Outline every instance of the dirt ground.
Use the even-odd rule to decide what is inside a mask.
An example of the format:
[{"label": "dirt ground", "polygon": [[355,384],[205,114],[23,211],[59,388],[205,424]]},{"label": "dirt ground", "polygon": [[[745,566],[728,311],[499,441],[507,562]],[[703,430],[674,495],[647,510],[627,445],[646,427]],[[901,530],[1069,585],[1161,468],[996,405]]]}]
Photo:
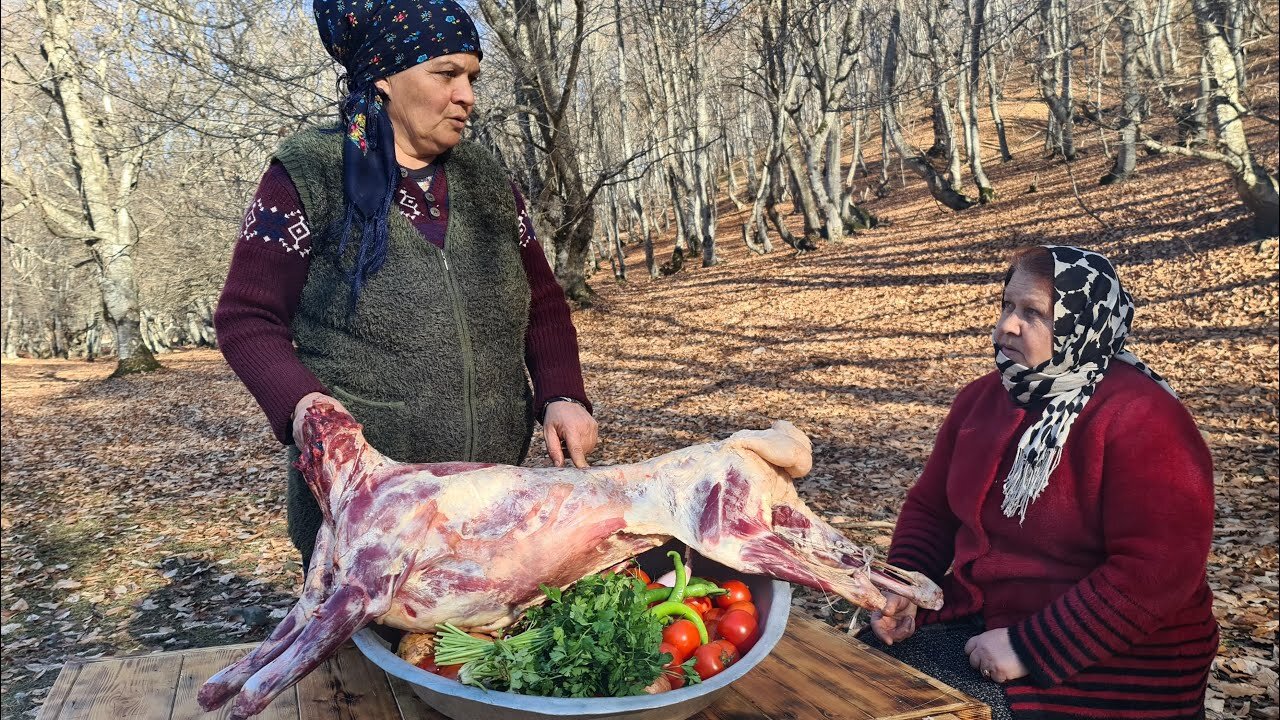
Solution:
[{"label": "dirt ground", "polygon": [[[992,368],[989,332],[995,317],[1002,260],[1015,247],[1039,243],[1081,244],[1109,255],[1138,304],[1131,349],[1166,377],[1192,411],[1215,455],[1218,521],[1208,569],[1224,638],[1210,683],[1210,717],[1277,718],[1277,472],[1278,332],[1276,239],[1257,240],[1222,173],[1186,158],[1143,158],[1141,177],[1121,187],[1095,187],[1108,162],[1084,130],[1084,156],[1070,169],[1039,154],[1033,126],[1010,119],[1017,160],[988,167],[1000,201],[956,215],[937,206],[914,177],[902,188],[895,173],[891,197],[865,205],[888,223],[814,253],[751,256],[738,241],[742,213],[726,202],[720,209],[721,264],[650,282],[635,248],[627,257],[632,281],[616,285],[605,268],[592,279],[600,302],[576,315],[587,382],[602,429],[595,464],[629,462],[785,417],[814,439],[815,469],[797,485],[812,507],[859,542],[883,550],[906,490],[917,477],[951,399],[961,386]],[[299,588],[300,569],[284,532],[284,459],[255,404],[214,350],[165,354],[163,372],[109,381],[109,363],[23,360],[3,363],[2,555],[3,717],[33,716],[65,660],[258,640],[283,615]],[[848,605],[801,591],[796,604],[835,625],[855,621]],[[1276,167],[1275,137],[1259,142],[1261,160]],[[546,463],[537,444],[530,463]]]}]

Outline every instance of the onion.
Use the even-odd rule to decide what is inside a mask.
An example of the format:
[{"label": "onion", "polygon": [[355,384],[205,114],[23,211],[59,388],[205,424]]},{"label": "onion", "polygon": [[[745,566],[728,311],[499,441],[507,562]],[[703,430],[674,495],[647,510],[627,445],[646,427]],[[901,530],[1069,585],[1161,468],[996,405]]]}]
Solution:
[{"label": "onion", "polygon": [[665,692],[672,690],[672,686],[670,681],[664,673],[658,676],[656,680],[644,689],[644,693],[655,694]]},{"label": "onion", "polygon": [[[667,587],[675,587],[675,571],[673,569],[654,581]],[[686,583],[692,575],[692,568],[686,563],[684,567],[685,571]]]}]

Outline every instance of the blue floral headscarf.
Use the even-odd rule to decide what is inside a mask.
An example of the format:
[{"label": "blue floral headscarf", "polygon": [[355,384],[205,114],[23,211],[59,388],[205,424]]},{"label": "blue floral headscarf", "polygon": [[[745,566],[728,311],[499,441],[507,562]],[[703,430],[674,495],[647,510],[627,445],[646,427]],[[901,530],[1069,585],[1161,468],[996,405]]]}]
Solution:
[{"label": "blue floral headscarf", "polygon": [[471,18],[455,0],[314,0],[313,9],[320,36],[327,51],[345,70],[348,94],[342,103],[341,116],[346,135],[343,147],[343,183],[345,206],[338,256],[343,256],[352,231],[359,228],[359,249],[350,276],[353,310],[364,285],[385,263],[388,244],[387,217],[399,178],[392,125],[374,81],[395,74],[436,57],[457,53],[481,53],[479,35]]}]

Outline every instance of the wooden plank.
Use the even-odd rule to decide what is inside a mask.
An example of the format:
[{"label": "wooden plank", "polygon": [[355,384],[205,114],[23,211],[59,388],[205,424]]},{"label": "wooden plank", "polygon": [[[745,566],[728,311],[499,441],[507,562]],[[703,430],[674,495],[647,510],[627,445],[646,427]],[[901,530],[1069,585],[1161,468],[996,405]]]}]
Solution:
[{"label": "wooden plank", "polygon": [[400,719],[401,715],[384,673],[366,660],[355,645],[347,642],[334,656],[310,673],[297,684],[299,720],[341,720]]},{"label": "wooden plank", "polygon": [[691,718],[691,720],[773,720],[770,716],[739,693],[734,687],[730,687],[710,706]]},{"label": "wooden plank", "polygon": [[[211,676],[242,657],[255,647],[253,643],[215,648],[187,651],[181,654],[182,666],[170,720],[225,720],[229,716],[234,699],[216,711],[207,714],[199,707],[196,697],[200,686]],[[296,688],[290,688],[273,700],[263,712],[255,717],[261,720],[297,720],[298,716]]]},{"label": "wooden plank", "polygon": [[451,720],[432,708],[418,696],[409,683],[394,676],[386,675],[388,682],[401,715],[406,720]]},{"label": "wooden plank", "polygon": [[786,640],[808,651],[781,654],[781,658],[795,664],[799,672],[820,686],[833,668],[841,686],[834,690],[845,697],[857,697],[862,708],[875,718],[915,718],[930,713],[953,712],[959,710],[978,709],[990,714],[985,705],[933,678],[872,648],[850,636],[840,633],[823,623],[806,617],[793,616],[790,620]]},{"label": "wooden plank", "polygon": [[[787,632],[774,652],[695,718],[699,720],[905,720],[990,720],[990,708],[958,691],[818,621],[793,614]],[[230,708],[213,713],[201,713],[195,699],[199,687],[209,676],[245,654],[253,645],[236,646],[87,662],[69,661],[57,678],[38,720],[224,720]],[[275,700],[260,717],[266,720],[396,720],[403,718],[448,720],[425,704],[404,681],[388,676],[348,643],[337,654]]]},{"label": "wooden plank", "polygon": [[[797,620],[793,635],[803,642],[823,642],[834,640],[852,645],[865,664],[874,670],[877,676],[866,679],[879,681],[887,678],[896,690],[908,690],[913,693],[926,694],[935,691],[951,698],[954,703],[982,704],[977,700],[905,663],[873,648],[852,636],[835,630],[829,625],[808,617],[799,618],[793,615],[792,622]],[[788,630],[793,630],[789,624]]]},{"label": "wooden plank", "polygon": [[181,664],[172,653],[160,654],[86,663],[80,670],[71,690],[56,716],[58,720],[168,720],[173,702]]},{"label": "wooden plank", "polygon": [[385,672],[368,660],[360,650],[352,643],[346,643],[331,663],[336,663],[338,676],[342,680],[345,695],[350,698],[354,718],[401,718],[402,716]]},{"label": "wooden plank", "polygon": [[859,693],[844,686],[845,679],[838,669],[820,667],[822,648],[808,647],[798,642],[788,634],[783,637],[771,653],[733,685],[745,698],[771,716],[779,716],[801,720],[829,720],[838,709],[839,717],[860,720],[871,720],[876,714],[861,708],[862,703],[850,705],[850,698],[858,698]]},{"label": "wooden plank", "polygon": [[889,665],[887,656],[874,652],[869,646],[814,619],[793,616],[788,625],[788,634],[791,640],[814,651],[819,670],[836,666],[845,674],[844,685],[855,688],[860,699],[874,706],[877,715],[889,715],[931,703],[939,706],[951,704],[957,699],[946,685],[932,683],[924,673],[903,664]]},{"label": "wooden plank", "polygon": [[61,713],[62,707],[72,691],[85,662],[72,660],[65,663],[40,709],[37,720],[56,720]]}]

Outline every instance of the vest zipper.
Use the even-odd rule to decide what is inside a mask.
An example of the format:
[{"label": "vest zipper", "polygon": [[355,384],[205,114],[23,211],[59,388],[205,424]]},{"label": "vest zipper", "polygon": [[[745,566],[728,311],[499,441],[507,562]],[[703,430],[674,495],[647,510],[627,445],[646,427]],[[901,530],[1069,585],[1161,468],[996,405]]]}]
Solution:
[{"label": "vest zipper", "polygon": [[474,375],[474,360],[469,331],[458,290],[453,278],[445,251],[433,243],[429,243],[440,255],[445,271],[446,288],[450,298],[460,342],[463,362],[463,402],[465,433],[465,456],[462,460],[473,461],[475,436],[474,427],[474,404],[473,400],[475,380]]}]

